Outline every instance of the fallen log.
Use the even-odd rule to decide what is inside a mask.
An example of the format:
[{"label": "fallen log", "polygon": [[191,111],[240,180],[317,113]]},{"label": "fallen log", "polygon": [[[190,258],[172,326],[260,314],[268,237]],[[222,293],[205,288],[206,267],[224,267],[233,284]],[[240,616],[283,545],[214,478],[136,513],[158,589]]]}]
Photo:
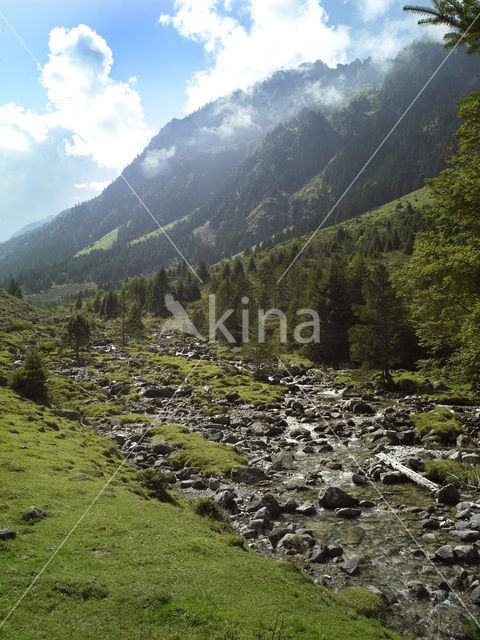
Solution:
[{"label": "fallen log", "polygon": [[388,466],[400,472],[417,484],[425,488],[429,491],[438,491],[441,487],[437,484],[427,479],[399,462],[393,458],[383,453],[378,453],[377,457]]}]

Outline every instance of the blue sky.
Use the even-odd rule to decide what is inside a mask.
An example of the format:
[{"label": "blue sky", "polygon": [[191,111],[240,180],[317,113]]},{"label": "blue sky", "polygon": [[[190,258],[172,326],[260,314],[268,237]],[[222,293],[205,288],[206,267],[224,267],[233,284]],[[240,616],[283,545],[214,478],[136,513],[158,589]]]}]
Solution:
[{"label": "blue sky", "polygon": [[102,0],[62,1],[3,0],[0,10],[31,52],[34,60],[0,15],[0,242],[19,228],[98,194],[171,118],[179,117],[236,88],[244,88],[280,68],[292,68],[303,62],[321,59],[331,66],[367,56],[393,56],[403,46],[423,33],[413,16],[402,13],[402,3],[393,0]]}]

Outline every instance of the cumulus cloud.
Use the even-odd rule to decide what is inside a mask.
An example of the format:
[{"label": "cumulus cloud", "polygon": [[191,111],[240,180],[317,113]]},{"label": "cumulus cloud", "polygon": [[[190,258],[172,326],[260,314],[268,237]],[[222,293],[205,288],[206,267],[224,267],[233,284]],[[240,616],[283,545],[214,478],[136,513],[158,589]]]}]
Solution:
[{"label": "cumulus cloud", "polygon": [[162,148],[163,149],[149,150],[146,155],[146,156],[141,165],[144,172],[147,177],[151,177],[158,175],[166,170],[168,165],[168,161],[175,156],[177,147],[173,146],[168,149]]},{"label": "cumulus cloud", "polygon": [[[34,112],[16,104],[0,105],[0,187],[2,192],[0,236],[7,237],[21,224],[59,211],[81,199],[94,196],[145,147],[152,135],[146,123],[140,97],[134,87],[134,77],[125,83],[111,79],[112,52],[103,38],[85,24],[71,29],[55,28],[50,32],[48,61],[41,70],[40,82],[46,91],[46,103],[44,109]],[[18,219],[12,219],[11,210],[18,212]]]},{"label": "cumulus cloud", "polygon": [[8,104],[0,107],[1,128],[0,147],[23,152],[31,150],[34,143],[45,141],[56,128],[64,130],[66,154],[77,156],[90,156],[99,167],[121,170],[145,146],[152,134],[146,124],[139,94],[126,83],[114,81],[109,75],[113,61],[112,53],[105,40],[84,24],[70,30],[55,27],[49,34],[49,59],[42,70],[40,81],[47,91],[48,102],[44,112],[25,111],[20,105]]},{"label": "cumulus cloud", "polygon": [[412,14],[408,14],[403,19],[397,20],[386,20],[383,24],[381,31],[373,35],[366,30],[359,32],[357,39],[356,48],[357,54],[361,57],[371,56],[377,59],[385,59],[393,57],[404,47],[420,35],[435,41],[441,41],[445,32],[445,29],[433,29],[423,32],[419,32],[417,21],[418,17]]},{"label": "cumulus cloud", "polygon": [[236,136],[240,131],[251,130],[261,131],[260,125],[255,122],[255,109],[250,105],[238,105],[230,101],[228,97],[224,100],[220,101],[215,110],[215,114],[222,117],[221,123],[217,126],[209,127],[203,127],[200,131],[200,136],[213,136],[224,140]]},{"label": "cumulus cloud", "polygon": [[356,0],[357,5],[360,12],[364,20],[367,21],[374,20],[386,14],[392,6],[396,0]]},{"label": "cumulus cloud", "polygon": [[196,74],[187,88],[188,101],[185,110],[191,111],[216,98],[239,88],[244,89],[281,67],[292,68],[304,62],[319,59],[333,66],[347,61],[347,50],[350,44],[349,29],[345,26],[333,26],[328,24],[328,15],[319,0],[250,0],[242,5],[243,11],[242,20],[234,10],[234,3],[224,0],[176,0],[174,14],[160,16],[159,21],[163,26],[171,25],[184,37],[201,44],[212,59],[212,66]]}]

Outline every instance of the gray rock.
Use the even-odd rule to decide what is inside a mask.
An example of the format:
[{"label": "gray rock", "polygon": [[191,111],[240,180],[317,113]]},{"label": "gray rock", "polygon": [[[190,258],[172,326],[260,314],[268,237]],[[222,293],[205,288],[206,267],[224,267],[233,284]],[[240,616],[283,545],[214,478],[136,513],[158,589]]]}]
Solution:
[{"label": "gray rock", "polygon": [[77,412],[72,410],[62,409],[58,409],[54,411],[54,415],[65,418],[69,420],[74,421],[80,420],[81,415]]},{"label": "gray rock", "polygon": [[248,467],[246,468],[237,468],[232,471],[232,480],[235,482],[249,484],[255,484],[259,482],[264,481],[266,478],[264,471],[258,468],[254,467]]},{"label": "gray rock", "polygon": [[333,543],[328,545],[327,546],[325,551],[327,559],[328,558],[332,558],[339,557],[343,555],[343,548],[338,544]]},{"label": "gray rock", "polygon": [[346,519],[353,519],[359,517],[361,514],[361,509],[357,508],[348,507],[346,508],[341,508],[336,510],[336,513],[337,517],[345,518]]},{"label": "gray rock", "polygon": [[333,509],[347,507],[357,507],[359,504],[359,499],[347,493],[338,487],[332,486],[321,491],[318,499],[321,506],[327,509]]},{"label": "gray rock", "polygon": [[401,473],[397,471],[390,471],[381,474],[380,477],[381,482],[386,485],[401,484],[407,482],[407,478]]},{"label": "gray rock", "polygon": [[22,516],[22,519],[27,522],[35,522],[39,520],[43,519],[49,516],[48,512],[32,505]]},{"label": "gray rock", "polygon": [[300,515],[307,516],[314,515],[316,512],[316,508],[312,505],[307,504],[303,504],[303,505],[298,506],[295,510],[296,513]]},{"label": "gray rock", "polygon": [[322,546],[315,546],[306,554],[305,560],[310,563],[320,563],[324,562],[327,558],[327,552],[326,547]]},{"label": "gray rock", "polygon": [[358,555],[356,555],[348,558],[338,565],[343,571],[349,575],[355,575],[359,573],[360,566],[362,558]]},{"label": "gray rock", "polygon": [[437,491],[436,496],[437,502],[442,504],[449,505],[456,505],[460,500],[460,494],[457,488],[453,484],[448,484]]},{"label": "gray rock", "polygon": [[166,442],[160,441],[155,441],[152,446],[151,449],[154,454],[159,455],[168,455],[174,451],[174,447]]},{"label": "gray rock", "polygon": [[16,532],[7,528],[2,528],[4,529],[0,529],[0,540],[4,541],[14,539],[16,538]]},{"label": "gray rock", "polygon": [[170,398],[174,395],[175,391],[172,387],[161,386],[163,387],[152,387],[144,389],[142,393],[143,397],[148,398],[154,399],[163,398]]},{"label": "gray rock", "polygon": [[235,500],[235,495],[229,490],[224,490],[219,493],[214,499],[217,504],[231,513],[237,513],[239,510],[237,504]]},{"label": "gray rock", "polygon": [[271,519],[271,515],[269,511],[266,507],[263,507],[260,509],[254,514],[253,519],[256,520],[260,519],[264,521],[267,525],[269,523]]},{"label": "gray rock", "polygon": [[344,404],[343,408],[346,410],[359,415],[361,414],[366,415],[374,415],[376,410],[364,401],[352,399]]},{"label": "gray rock", "polygon": [[291,529],[284,527],[276,527],[269,533],[268,537],[274,549],[280,540],[287,534],[292,533]]},{"label": "gray rock", "polygon": [[466,529],[458,530],[456,529],[449,532],[449,536],[460,542],[474,542],[480,539],[480,532],[470,529]]},{"label": "gray rock", "polygon": [[434,555],[436,559],[444,563],[450,564],[454,562],[455,559],[452,546],[447,544],[442,546],[436,550]]},{"label": "gray rock", "polygon": [[287,501],[283,506],[282,510],[286,513],[294,513],[298,507],[298,504],[294,497],[287,499]]},{"label": "gray rock", "polygon": [[473,604],[477,606],[480,606],[480,586],[476,586],[471,592],[468,597],[469,601]]},{"label": "gray rock", "polygon": [[198,474],[198,470],[194,467],[186,467],[182,469],[175,473],[175,477],[179,480],[185,480],[190,479],[192,475],[196,475]]},{"label": "gray rock", "polygon": [[440,527],[440,521],[434,518],[430,518],[428,519],[423,519],[419,521],[418,520],[419,527],[420,525],[422,529],[427,530],[438,530]]},{"label": "gray rock", "polygon": [[368,484],[368,480],[366,476],[362,474],[358,474],[354,473],[352,475],[352,481],[355,485],[362,486]]},{"label": "gray rock", "polygon": [[271,465],[270,470],[278,470],[276,471],[285,470],[290,470],[293,466],[294,458],[292,454],[283,452],[276,454],[272,455],[272,460],[273,464]]},{"label": "gray rock", "polygon": [[453,552],[456,560],[469,564],[475,564],[479,561],[479,556],[478,551],[476,547],[472,545],[461,545],[454,547]]},{"label": "gray rock", "polygon": [[359,507],[363,509],[367,509],[375,507],[375,503],[373,501],[367,500],[361,500],[359,504]]}]

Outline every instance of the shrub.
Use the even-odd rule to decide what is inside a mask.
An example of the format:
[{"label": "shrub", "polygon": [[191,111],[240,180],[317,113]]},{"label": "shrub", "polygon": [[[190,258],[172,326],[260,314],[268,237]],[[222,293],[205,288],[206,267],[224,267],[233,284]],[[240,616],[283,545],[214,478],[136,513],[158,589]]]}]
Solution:
[{"label": "shrub", "polygon": [[21,368],[13,373],[10,379],[10,386],[21,395],[35,401],[45,401],[48,397],[48,374],[41,354],[36,347],[32,347],[27,351],[24,362]]},{"label": "shrub", "polygon": [[211,518],[220,522],[227,521],[226,515],[222,509],[212,500],[209,498],[200,498],[192,502],[192,507],[195,513],[200,516],[205,517]]},{"label": "shrub", "polygon": [[138,479],[142,487],[147,490],[150,496],[155,498],[160,501],[175,504],[174,498],[168,493],[167,488],[170,478],[170,474],[164,473],[157,469],[146,469],[138,472]]}]

